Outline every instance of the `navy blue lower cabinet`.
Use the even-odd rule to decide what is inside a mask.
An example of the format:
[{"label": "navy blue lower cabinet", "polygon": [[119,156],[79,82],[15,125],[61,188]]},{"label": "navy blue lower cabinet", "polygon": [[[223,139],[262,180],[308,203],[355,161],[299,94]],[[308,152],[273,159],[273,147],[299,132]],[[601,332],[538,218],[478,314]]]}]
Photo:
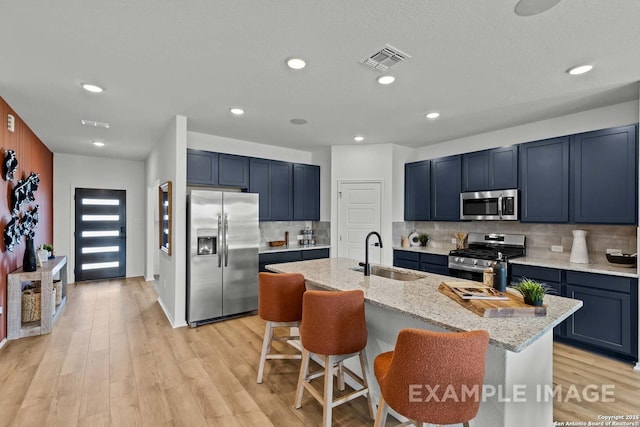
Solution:
[{"label": "navy blue lower cabinet", "polygon": [[461,155],[447,157],[431,160],[431,221],[460,221],[460,201],[462,166]]},{"label": "navy blue lower cabinet", "polygon": [[393,252],[393,266],[415,270],[419,270],[419,253],[411,251],[395,250]]},{"label": "navy blue lower cabinet", "polygon": [[288,251],[269,253],[259,254],[259,271],[262,272],[268,271],[265,267],[266,265],[273,264],[301,261],[302,257],[301,251],[292,250],[294,251]]},{"label": "navy blue lower cabinet", "polygon": [[330,248],[323,248],[319,249],[311,249],[301,250],[301,254],[302,260],[307,260],[320,259],[329,258],[330,252]]},{"label": "navy blue lower cabinet", "polygon": [[638,356],[637,348],[638,344],[638,298],[637,279],[616,276],[566,271],[566,297],[583,300],[583,307],[571,316],[567,323],[566,338],[571,341],[588,345],[592,348],[620,354],[637,360]]},{"label": "navy blue lower cabinet", "polygon": [[449,275],[448,262],[448,256],[435,254],[421,253],[420,256],[420,271],[444,275]]},{"label": "navy blue lower cabinet", "polygon": [[557,223],[569,223],[569,137],[558,138],[521,144],[519,149],[520,161],[519,165],[520,185],[520,222]]}]

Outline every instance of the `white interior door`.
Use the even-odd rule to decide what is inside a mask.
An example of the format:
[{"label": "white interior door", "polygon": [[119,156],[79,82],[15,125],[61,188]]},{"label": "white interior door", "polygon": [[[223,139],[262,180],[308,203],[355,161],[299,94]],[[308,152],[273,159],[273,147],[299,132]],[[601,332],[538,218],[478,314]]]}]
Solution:
[{"label": "white interior door", "polygon": [[[338,256],[364,262],[365,256],[365,239],[368,233],[372,231],[381,232],[381,182],[343,182],[339,184],[338,203]],[[369,261],[373,263],[380,263],[381,255],[380,248],[371,246],[369,250]],[[377,242],[377,239],[371,238],[370,243]]]}]

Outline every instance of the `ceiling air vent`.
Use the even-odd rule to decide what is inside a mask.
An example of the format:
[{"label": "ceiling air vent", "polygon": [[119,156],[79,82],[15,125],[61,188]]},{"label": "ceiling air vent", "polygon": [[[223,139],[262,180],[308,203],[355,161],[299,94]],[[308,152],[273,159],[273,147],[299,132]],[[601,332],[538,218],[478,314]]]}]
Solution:
[{"label": "ceiling air vent", "polygon": [[380,50],[373,53],[360,62],[378,71],[386,71],[392,66],[411,57],[411,56],[389,45],[385,45],[385,47]]}]

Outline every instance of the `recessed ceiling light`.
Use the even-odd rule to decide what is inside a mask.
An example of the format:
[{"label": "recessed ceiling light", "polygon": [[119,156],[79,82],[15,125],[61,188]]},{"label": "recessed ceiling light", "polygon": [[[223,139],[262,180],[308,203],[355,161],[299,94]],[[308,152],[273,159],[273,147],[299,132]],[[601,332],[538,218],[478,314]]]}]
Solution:
[{"label": "recessed ceiling light", "polygon": [[590,65],[586,64],[588,65],[582,65],[573,67],[566,70],[567,73],[571,75],[578,75],[586,73],[592,70],[594,65]]},{"label": "recessed ceiling light", "polygon": [[386,85],[393,83],[395,81],[395,77],[394,77],[390,75],[383,75],[385,76],[380,76],[377,80],[379,84]]},{"label": "recessed ceiling light", "polygon": [[229,110],[232,114],[236,115],[240,115],[244,114],[245,111],[243,109],[234,107],[235,108],[230,108]]},{"label": "recessed ceiling light", "polygon": [[81,85],[85,90],[94,93],[101,93],[105,90],[101,87],[90,83],[82,82]]},{"label": "recessed ceiling light", "polygon": [[440,113],[436,112],[431,112],[426,114],[426,118],[430,119],[434,119],[439,117],[440,115]]},{"label": "recessed ceiling light", "polygon": [[362,136],[355,136],[354,139],[354,141],[358,142],[362,142],[364,139],[364,137]]},{"label": "recessed ceiling light", "polygon": [[305,119],[299,118],[295,118],[290,120],[290,123],[297,125],[304,125],[308,123],[309,122]]},{"label": "recessed ceiling light", "polygon": [[92,144],[97,147],[103,147],[105,144],[103,142],[99,141],[92,141]]},{"label": "recessed ceiling light", "polygon": [[288,67],[292,69],[297,70],[303,69],[306,65],[306,63],[303,59],[297,58],[289,58],[286,62]]},{"label": "recessed ceiling light", "polygon": [[109,123],[104,122],[100,122],[89,120],[81,120],[81,123],[86,126],[100,127],[104,128],[108,128],[110,127]]}]

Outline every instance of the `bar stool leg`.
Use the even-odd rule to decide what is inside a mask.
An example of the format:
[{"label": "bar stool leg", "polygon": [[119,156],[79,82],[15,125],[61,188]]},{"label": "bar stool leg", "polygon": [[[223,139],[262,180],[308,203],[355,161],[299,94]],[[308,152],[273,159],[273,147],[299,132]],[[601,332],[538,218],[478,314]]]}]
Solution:
[{"label": "bar stool leg", "polygon": [[333,366],[334,362],[332,356],[324,356],[324,365],[325,369],[324,378],[324,392],[323,415],[323,427],[331,427],[332,419],[333,397]]},{"label": "bar stool leg", "polygon": [[385,401],[381,394],[378,404],[377,412],[375,418],[374,427],[381,427],[385,426],[388,412],[388,407]]},{"label": "bar stool leg", "polygon": [[337,370],[338,390],[340,391],[344,391],[345,389],[344,374],[343,363],[344,362],[340,361],[337,366]]},{"label": "bar stool leg", "polygon": [[371,394],[371,389],[369,386],[367,378],[369,372],[367,359],[365,349],[363,349],[358,353],[359,357],[362,374],[362,378],[364,387],[368,390],[366,395],[369,412],[370,417],[374,420],[374,415],[376,412],[373,400]]},{"label": "bar stool leg", "polygon": [[310,357],[310,352],[303,348],[302,351],[302,356],[300,372],[297,387],[295,399],[295,408],[297,409],[301,408],[303,394],[304,388],[304,382],[308,374],[309,363]]},{"label": "bar stool leg", "polygon": [[273,335],[273,326],[271,321],[267,321],[265,325],[265,330],[264,334],[261,354],[257,379],[257,383],[263,383],[263,377],[264,367],[267,356],[271,350],[271,343]]}]

